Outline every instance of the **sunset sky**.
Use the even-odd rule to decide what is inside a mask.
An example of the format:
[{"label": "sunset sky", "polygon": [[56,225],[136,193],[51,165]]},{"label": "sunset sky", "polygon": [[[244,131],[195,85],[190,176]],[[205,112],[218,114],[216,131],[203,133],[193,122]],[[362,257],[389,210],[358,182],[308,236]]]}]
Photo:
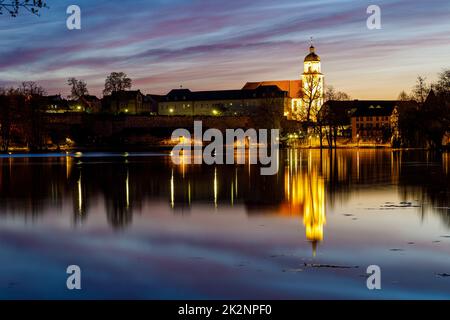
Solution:
[{"label": "sunset sky", "polygon": [[[419,74],[433,82],[444,67],[450,68],[450,0],[417,1],[405,0],[374,1],[296,0],[126,0],[122,1],[100,0],[47,0],[50,10],[43,10],[40,17],[33,16],[24,10],[18,18],[0,15],[0,86],[13,86],[25,80],[36,81],[47,89],[48,94],[68,94],[67,77],[75,77],[87,81],[90,93],[100,96],[106,75],[113,71],[125,71],[133,80],[133,89],[140,89],[145,93],[165,94],[173,88],[183,87],[193,90],[239,89],[248,81],[298,79],[302,70],[303,57],[308,53],[309,37],[313,36],[317,52],[322,57],[322,68],[326,82],[358,99],[395,99],[402,89],[410,90]],[[66,8],[72,4],[80,5],[82,12],[82,31],[69,31],[66,27]],[[382,30],[370,30],[366,27],[367,7],[371,4],[380,5],[382,12]]]}]

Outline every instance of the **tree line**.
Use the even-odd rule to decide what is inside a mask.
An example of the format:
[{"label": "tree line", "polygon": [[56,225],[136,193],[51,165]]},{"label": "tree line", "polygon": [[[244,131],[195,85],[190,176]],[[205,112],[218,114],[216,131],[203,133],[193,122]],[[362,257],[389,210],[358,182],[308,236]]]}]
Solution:
[{"label": "tree line", "polygon": [[[0,88],[0,152],[8,152],[13,142],[18,145],[26,146],[28,150],[36,152],[45,150],[47,143],[47,138],[50,137],[52,141],[61,139],[61,137],[52,136],[58,134],[49,130],[49,124],[45,112],[48,107],[48,101],[45,89],[35,82],[31,81],[27,81],[21,83],[18,87],[4,88]],[[106,95],[122,90],[130,89],[132,85],[132,81],[124,72],[113,72],[105,79],[105,88],[103,92]],[[68,98],[72,100],[77,101],[86,97],[89,93],[86,82],[75,78],[69,78],[67,82],[70,88],[70,94]]]},{"label": "tree line", "polygon": [[403,90],[399,95],[398,100],[405,101],[415,101],[417,104],[417,108],[410,108],[406,110],[400,110],[397,124],[398,130],[397,134],[394,138],[393,145],[400,147],[428,147],[437,149],[441,149],[443,139],[446,133],[450,132],[450,69],[444,69],[438,76],[437,82],[429,83],[426,78],[422,76],[418,76],[415,84],[410,93]]}]

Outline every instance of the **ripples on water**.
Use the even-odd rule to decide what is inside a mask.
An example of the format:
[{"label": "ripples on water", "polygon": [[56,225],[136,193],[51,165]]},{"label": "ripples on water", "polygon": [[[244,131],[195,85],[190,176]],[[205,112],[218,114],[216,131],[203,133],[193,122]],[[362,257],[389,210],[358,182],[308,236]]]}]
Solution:
[{"label": "ripples on water", "polygon": [[[449,184],[450,155],[415,151],[363,150],[355,151],[283,150],[278,176],[261,176],[257,166],[219,166],[173,165],[167,155],[155,153],[106,154],[102,153],[58,155],[0,156],[0,298],[287,298],[450,298],[450,279],[444,276],[450,273],[450,191]],[[70,264],[79,264],[83,271],[83,291],[74,293],[65,289],[65,268]],[[374,292],[366,289],[366,267],[374,263],[382,268],[382,291]]]}]

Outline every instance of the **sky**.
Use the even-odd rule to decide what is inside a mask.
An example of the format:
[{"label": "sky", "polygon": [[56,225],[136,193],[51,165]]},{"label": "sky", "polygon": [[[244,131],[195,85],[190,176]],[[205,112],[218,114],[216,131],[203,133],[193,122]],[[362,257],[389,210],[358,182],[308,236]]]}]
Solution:
[{"label": "sky", "polygon": [[[17,86],[22,81],[37,81],[50,94],[70,94],[66,78],[75,77],[86,81],[91,94],[101,96],[106,76],[113,71],[124,71],[133,81],[133,89],[139,89],[144,93],[163,94],[181,86],[193,90],[212,90],[239,89],[248,81],[299,79],[311,36],[321,60],[326,83],[356,99],[395,99],[402,90],[410,91],[418,75],[424,75],[429,82],[435,81],[442,68],[450,68],[450,0],[413,1],[409,0],[372,1],[350,0],[126,0],[121,1],[103,0],[46,0],[50,8],[42,11],[39,18],[23,10],[18,18],[0,15],[0,87]],[[81,9],[81,30],[68,30],[66,26],[67,6],[77,4]],[[368,5],[377,4],[381,9],[381,30],[369,30],[366,25]]]}]

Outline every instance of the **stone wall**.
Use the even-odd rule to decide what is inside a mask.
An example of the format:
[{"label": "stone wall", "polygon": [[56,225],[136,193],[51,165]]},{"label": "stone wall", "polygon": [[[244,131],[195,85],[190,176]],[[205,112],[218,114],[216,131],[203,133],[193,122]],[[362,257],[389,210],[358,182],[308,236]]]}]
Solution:
[{"label": "stone wall", "polygon": [[130,132],[139,132],[143,135],[152,135],[153,133],[157,135],[169,135],[174,130],[180,128],[185,128],[189,130],[193,130],[194,121],[202,121],[204,130],[211,128],[216,128],[220,130],[241,128],[245,129],[254,127],[251,117],[245,116],[236,117],[230,116],[217,117],[199,116],[194,117],[188,116],[165,116],[111,115],[91,114],[75,113],[66,113],[64,114],[48,114],[47,119],[48,129],[50,132],[55,130],[68,135],[75,130],[80,130],[85,131],[87,135],[98,137],[107,137],[124,135]]}]

